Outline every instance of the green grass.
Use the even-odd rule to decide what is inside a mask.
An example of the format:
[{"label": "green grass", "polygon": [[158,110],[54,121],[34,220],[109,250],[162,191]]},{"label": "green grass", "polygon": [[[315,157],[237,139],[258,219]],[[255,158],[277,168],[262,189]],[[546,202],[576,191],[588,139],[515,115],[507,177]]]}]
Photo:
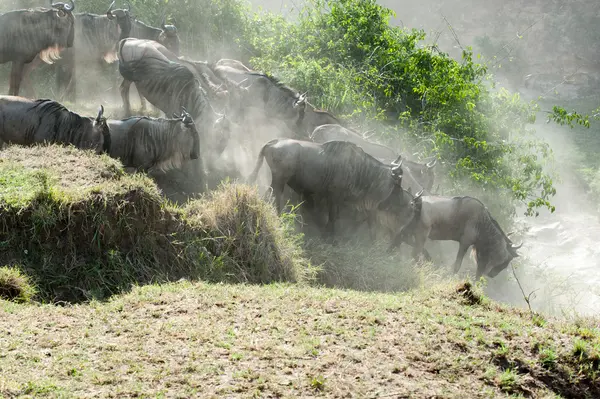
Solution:
[{"label": "green grass", "polygon": [[[50,305],[23,305],[0,301],[0,328],[4,333],[0,346],[1,353],[0,396],[73,397],[103,396],[242,397],[376,397],[393,396],[461,398],[530,397],[550,398],[569,397],[591,398],[600,396],[600,381],[591,369],[582,368],[573,348],[585,346],[587,357],[591,356],[590,348],[600,343],[600,332],[596,329],[582,339],[572,325],[550,319],[543,328],[535,324],[528,313],[488,301],[472,305],[471,287],[464,284],[445,284],[402,294],[390,294],[319,288],[286,283],[257,286],[182,282],[138,287],[130,293],[113,297],[108,301],[62,307]],[[553,350],[553,367],[548,367],[548,352],[539,346]]]}]

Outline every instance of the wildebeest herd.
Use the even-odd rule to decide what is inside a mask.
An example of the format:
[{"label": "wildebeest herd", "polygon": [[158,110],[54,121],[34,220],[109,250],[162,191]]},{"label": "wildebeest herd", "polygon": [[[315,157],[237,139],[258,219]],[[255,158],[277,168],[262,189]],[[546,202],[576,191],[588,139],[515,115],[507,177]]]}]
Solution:
[{"label": "wildebeest herd", "polygon": [[[350,129],[331,113],[317,109],[307,101],[307,97],[267,74],[255,71],[236,60],[222,59],[215,62],[199,61],[180,55],[178,30],[163,19],[160,28],[150,26],[132,17],[130,7],[115,10],[113,0],[105,15],[75,12],[74,0],[52,3],[47,7],[13,11],[0,15],[0,63],[12,62],[9,95],[0,97],[0,144],[31,145],[42,142],[71,145],[107,154],[121,161],[127,170],[144,172],[154,177],[173,172],[199,183],[198,193],[207,190],[207,175],[219,172],[217,162],[233,143],[232,135],[243,127],[245,138],[253,136],[246,116],[256,114],[279,125],[283,136],[269,141],[260,148],[255,168],[246,181],[254,184],[265,159],[271,171],[271,187],[277,211],[281,213],[284,187],[291,188],[326,237],[332,238],[336,233],[335,225],[341,209],[350,210],[356,224],[368,223],[373,238],[378,225],[392,237],[390,250],[405,242],[413,247],[413,257],[430,257],[424,247],[426,240],[451,240],[460,243],[453,270],[458,271],[468,248],[473,245],[476,253],[477,279],[484,274],[493,277],[506,268],[521,246],[513,244],[481,201],[472,197],[446,197],[433,194],[435,160],[423,164],[409,160],[391,148],[374,142]],[[95,117],[79,116],[55,100],[19,97],[21,83],[40,61],[48,63],[57,62],[57,88],[73,99],[75,94],[75,67],[91,62],[118,62],[124,119],[106,120],[103,105]],[[132,116],[128,93],[132,83],[137,87],[143,108],[146,100],[163,112],[165,117]]]}]

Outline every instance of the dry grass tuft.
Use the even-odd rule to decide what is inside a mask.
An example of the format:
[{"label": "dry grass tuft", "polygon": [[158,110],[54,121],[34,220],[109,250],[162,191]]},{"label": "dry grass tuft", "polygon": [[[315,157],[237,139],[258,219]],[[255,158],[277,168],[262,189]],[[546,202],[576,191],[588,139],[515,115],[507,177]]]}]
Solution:
[{"label": "dry grass tuft", "polygon": [[3,267],[0,267],[0,299],[8,300],[18,302],[30,302],[35,296],[37,292],[29,277],[21,272],[19,267],[13,266],[7,266]]},{"label": "dry grass tuft", "polygon": [[430,264],[416,264],[411,260],[404,260],[397,251],[387,252],[388,243],[371,243],[370,239],[366,243],[360,238],[346,243],[334,245],[316,241],[308,241],[306,247],[307,254],[310,258],[312,263],[322,267],[318,277],[320,282],[328,287],[338,287],[364,291],[399,292],[421,287],[426,283],[430,283],[437,280],[437,276]]},{"label": "dry grass tuft", "polygon": [[184,209],[188,223],[196,229],[201,229],[205,232],[204,245],[219,260],[213,263],[213,267],[221,271],[216,274],[229,281],[255,283],[262,283],[278,281],[303,282],[313,281],[316,271],[304,258],[301,248],[302,238],[293,232],[293,225],[285,219],[278,218],[273,207],[262,199],[255,186],[228,184],[223,184],[215,191],[210,192],[205,198],[190,202]]},{"label": "dry grass tuft", "polygon": [[469,281],[465,281],[460,283],[456,289],[456,291],[464,300],[466,304],[471,305],[481,305],[486,303],[486,298],[482,291],[476,287]]}]

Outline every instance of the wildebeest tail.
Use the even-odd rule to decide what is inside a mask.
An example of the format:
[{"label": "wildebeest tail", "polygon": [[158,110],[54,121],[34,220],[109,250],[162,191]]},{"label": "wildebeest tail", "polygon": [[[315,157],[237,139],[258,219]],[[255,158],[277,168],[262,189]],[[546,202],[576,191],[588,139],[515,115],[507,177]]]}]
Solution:
[{"label": "wildebeest tail", "polygon": [[264,158],[264,154],[267,148],[278,141],[278,139],[273,139],[265,144],[261,149],[258,156],[256,164],[254,169],[250,175],[247,180],[249,184],[253,184],[256,180],[259,171],[262,165]]}]

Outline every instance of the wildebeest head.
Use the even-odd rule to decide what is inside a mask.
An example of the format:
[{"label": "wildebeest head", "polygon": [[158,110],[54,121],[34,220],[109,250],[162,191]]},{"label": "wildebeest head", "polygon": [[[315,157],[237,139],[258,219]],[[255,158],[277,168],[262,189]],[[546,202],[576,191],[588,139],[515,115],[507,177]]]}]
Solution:
[{"label": "wildebeest head", "polygon": [[391,175],[395,182],[400,188],[401,186],[403,174],[402,166],[403,162],[400,155],[395,161],[391,163],[392,168],[391,169]]},{"label": "wildebeest head", "polygon": [[111,144],[110,128],[109,127],[106,119],[103,114],[104,112],[104,108],[101,104],[96,118],[90,118],[92,121],[92,129],[87,129],[84,133],[83,142],[88,144],[85,147],[94,149],[99,154],[104,153],[109,153]]},{"label": "wildebeest head", "polygon": [[75,19],[73,14],[75,7],[74,0],[69,0],[69,4],[62,2],[54,3],[50,0],[50,6],[55,12],[56,17],[62,22],[55,25],[53,34],[54,34],[58,37],[62,37],[66,36],[66,47],[73,47],[75,28]]},{"label": "wildebeest head", "polygon": [[408,166],[412,174],[415,178],[426,190],[431,191],[435,180],[434,168],[437,162],[437,158],[425,164],[422,164],[414,162],[411,162]]},{"label": "wildebeest head", "polygon": [[127,9],[113,9],[116,0],[113,0],[106,13],[107,18],[110,20],[116,20],[118,26],[120,30],[120,36],[119,40],[123,39],[129,36],[131,31],[132,25],[132,18],[130,14],[130,5],[131,4],[127,3]]},{"label": "wildebeest head", "polygon": [[179,56],[179,47],[180,43],[177,29],[175,25],[165,25],[166,17],[163,17],[161,24],[162,31],[159,36],[158,41],[160,43],[176,55]]},{"label": "wildebeest head", "polygon": [[181,124],[181,130],[187,134],[180,134],[177,136],[179,141],[180,148],[190,148],[190,159],[194,160],[199,158],[200,149],[200,145],[199,136],[196,126],[192,117],[187,111],[186,109],[182,107],[182,113],[178,115],[174,113],[172,118],[179,120]]},{"label": "wildebeest head", "polygon": [[514,258],[519,257],[517,251],[523,244],[514,245],[502,231],[495,220],[491,219],[486,234],[489,237],[484,244],[476,244],[474,249],[477,263],[476,278],[478,279],[484,274],[492,278],[496,277],[500,272],[507,268],[509,264]]}]

